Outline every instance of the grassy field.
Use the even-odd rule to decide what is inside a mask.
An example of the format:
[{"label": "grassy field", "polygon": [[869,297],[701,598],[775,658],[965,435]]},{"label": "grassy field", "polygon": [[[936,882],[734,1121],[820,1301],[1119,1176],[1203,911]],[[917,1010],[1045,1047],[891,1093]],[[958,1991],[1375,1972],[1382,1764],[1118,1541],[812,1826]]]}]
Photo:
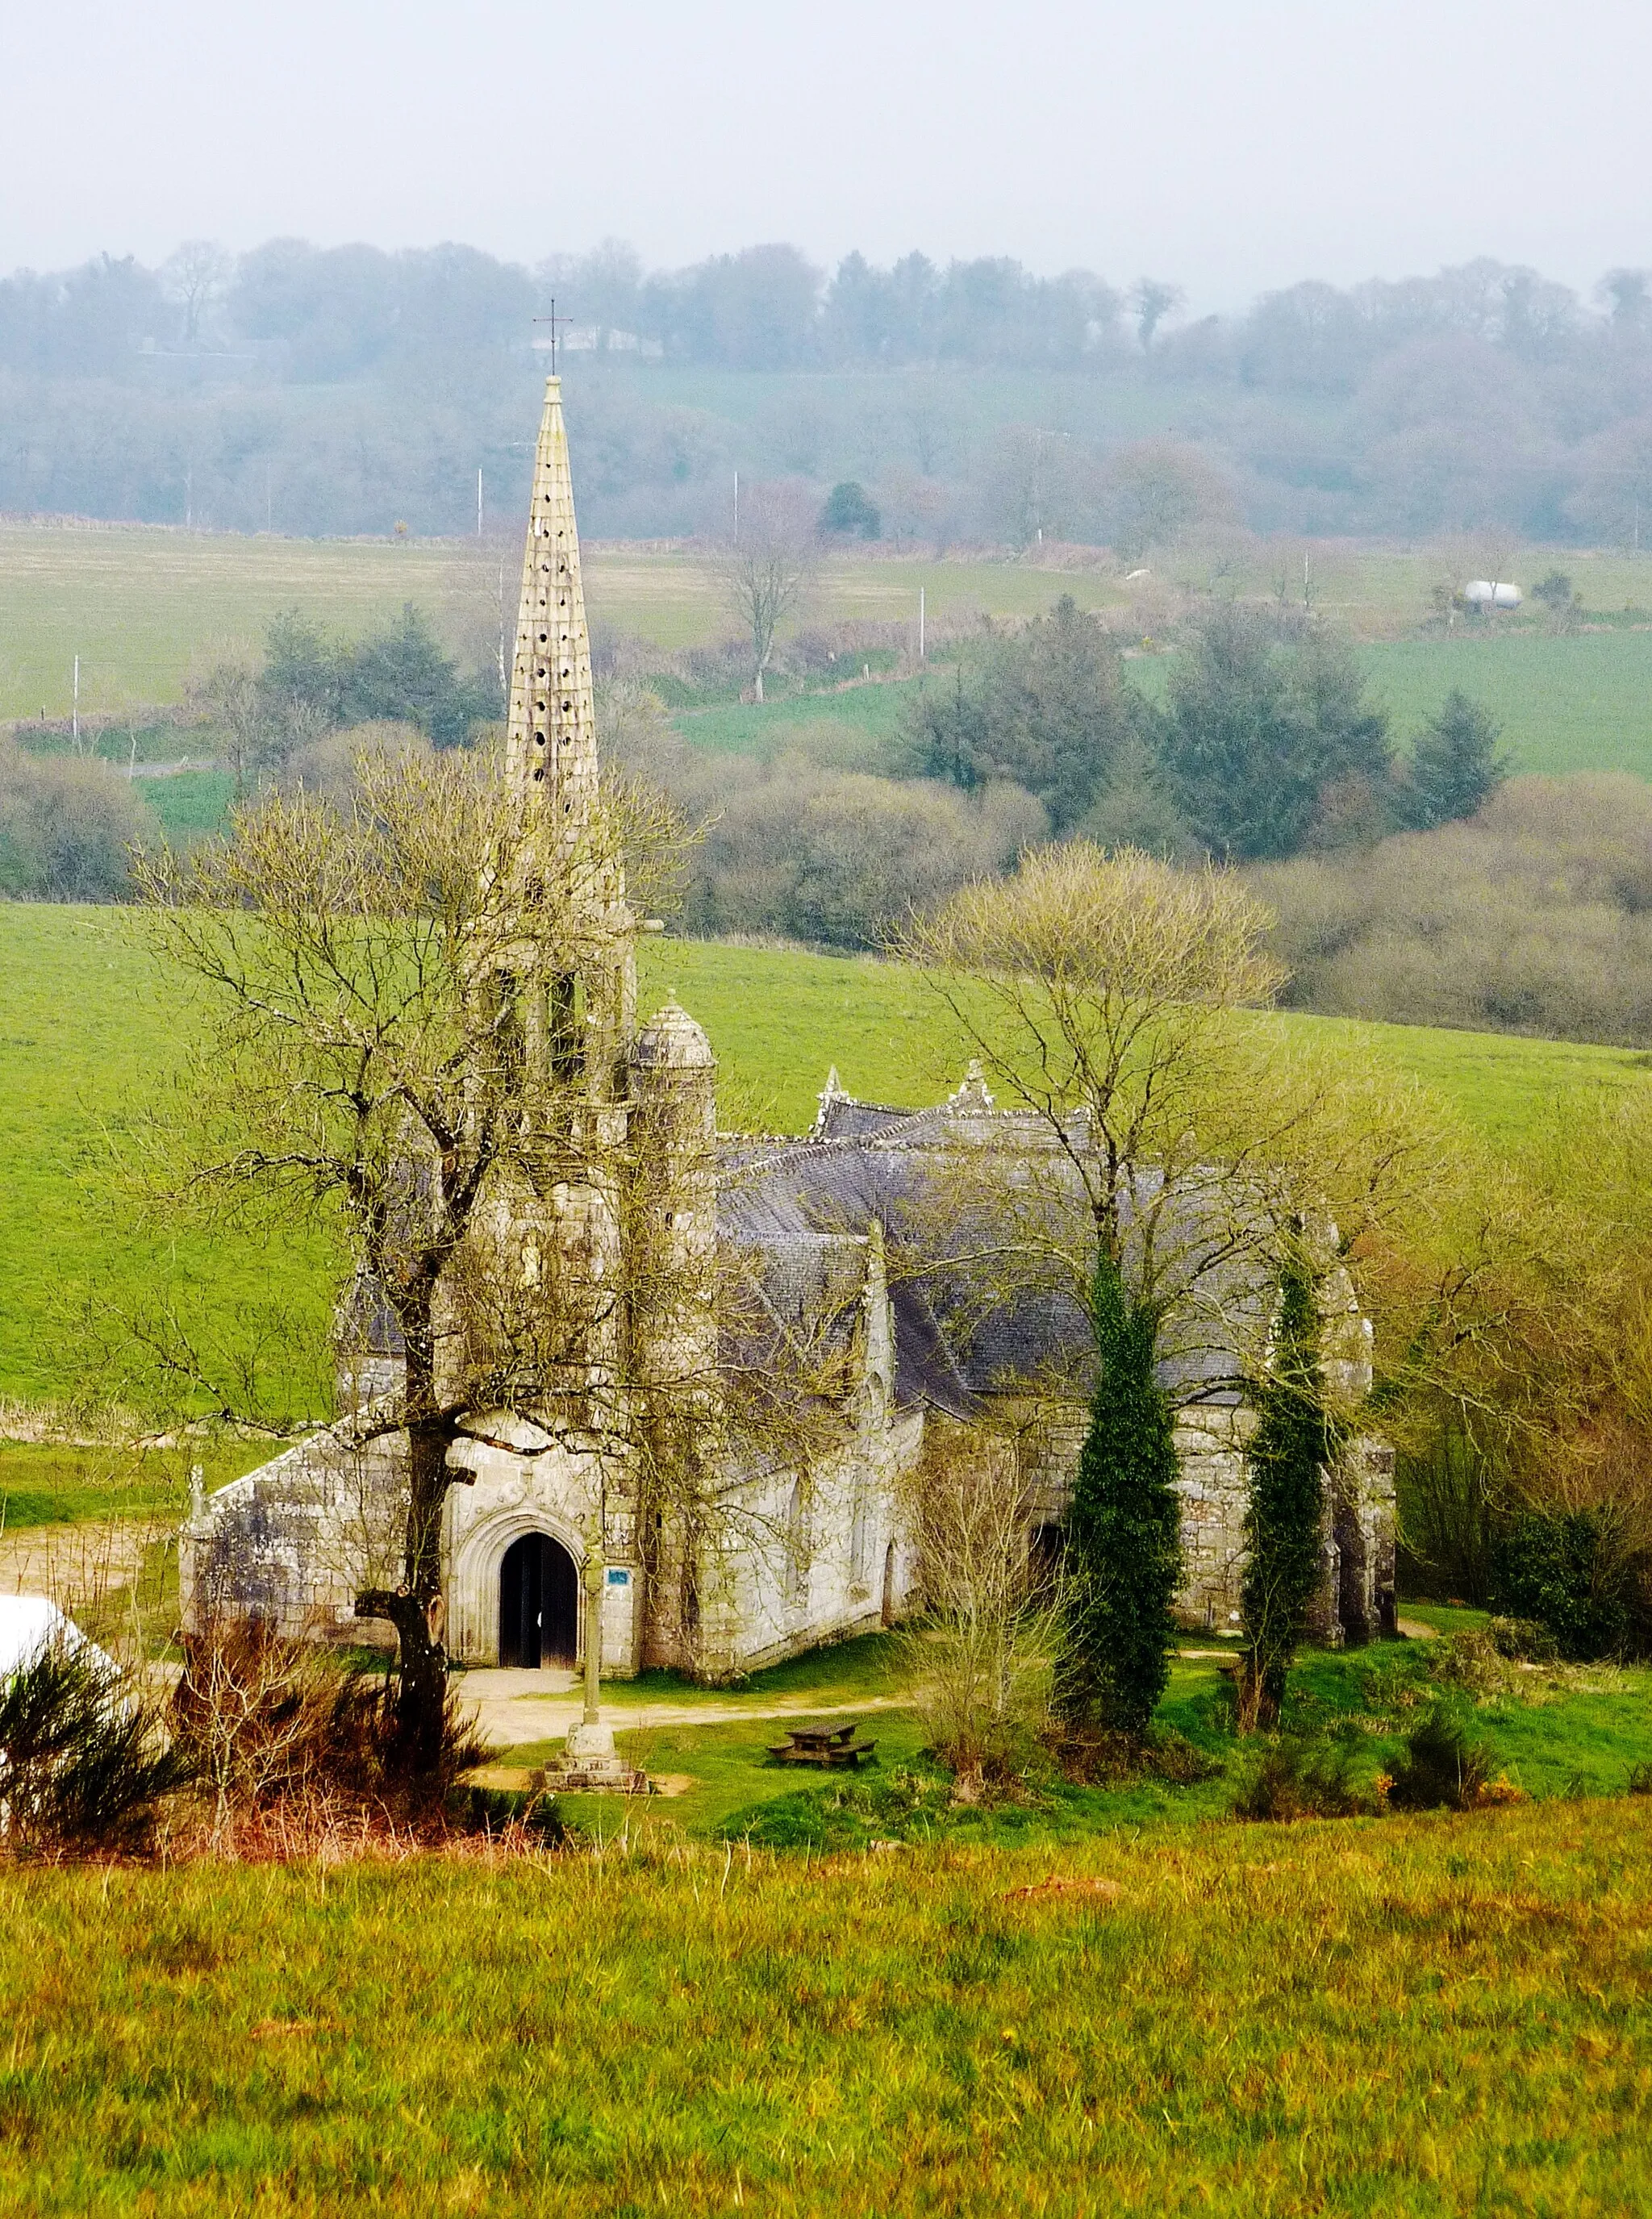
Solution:
[{"label": "grassy field", "polygon": [[1619,2215],[1652,2206],[1651,1806],[1640,1801],[1532,1806],[1469,1818],[1111,1835],[1079,1845],[1001,1853],[941,1848],[810,1862],[661,1846],[561,1861],[427,1860],[388,1867],[1,1872],[0,2212],[306,2216],[382,2208],[465,2215],[552,2208],[598,2215],[1002,2215],[1181,2214]]},{"label": "grassy field", "polygon": [[408,598],[445,615],[481,584],[463,569],[469,550],[444,543],[423,544],[384,541],[320,542],[189,532],[160,527],[26,525],[0,525],[0,718],[68,714],[74,656],[81,657],[81,707],[90,713],[177,702],[190,672],[222,656],[256,649],[270,618],[289,607],[356,631],[394,614]]},{"label": "grassy field", "polygon": [[276,1254],[252,1240],[158,1244],[134,1219],[115,1175],[132,1113],[176,1071],[189,1016],[176,982],[160,977],[140,940],[135,917],[115,910],[8,904],[0,908],[0,1155],[8,1171],[0,1191],[0,1397],[72,1399],[85,1383],[89,1323],[84,1313],[109,1296],[129,1296],[163,1265],[180,1290],[233,1333],[272,1298],[297,1305],[303,1336],[317,1348],[325,1343],[326,1261],[319,1244],[290,1243]]},{"label": "grassy field", "polygon": [[[128,1116],[176,1069],[190,1019],[177,983],[158,971],[131,912],[61,905],[0,904],[0,1146],[8,1175],[0,1186],[0,1395],[31,1400],[73,1396],[85,1375],[78,1311],[89,1298],[129,1295],[163,1263],[200,1314],[239,1346],[259,1318],[276,1314],[301,1346],[321,1347],[331,1259],[320,1240],[268,1248],[242,1239],[159,1252],[123,1201],[113,1172]],[[891,966],[797,953],[672,941],[644,943],[642,988],[646,1005],[673,991],[707,1026],[717,1054],[723,1121],[748,1129],[798,1130],[807,1126],[829,1065],[850,1091],[916,1107],[956,1085],[960,1060],[917,983]],[[1643,1085],[1649,1066],[1638,1052],[1295,1016],[1271,1019],[1423,1079],[1495,1141],[1513,1143],[1574,1091]],[[314,1389],[295,1376],[285,1390],[312,1408]]]},{"label": "grassy field", "polygon": [[[1402,750],[1455,687],[1486,705],[1502,726],[1502,746],[1517,772],[1559,775],[1586,770],[1620,770],[1652,779],[1652,629],[1555,637],[1533,631],[1378,643],[1359,650],[1375,701],[1389,710],[1393,740]],[[939,665],[928,679],[852,685],[839,692],[677,713],[678,727],[699,746],[769,758],[792,749],[848,767],[888,770],[885,750],[898,730],[903,710],[919,684],[949,684],[949,673]],[[1128,664],[1131,682],[1155,699],[1162,699],[1175,659],[1169,655],[1137,657]]]},{"label": "grassy field", "polygon": [[[728,1689],[702,1689],[662,1672],[606,1688],[603,1701],[615,1726],[644,1704],[715,1710],[714,1721],[632,1726],[620,1741],[639,1768],[677,1781],[672,1796],[622,1804],[593,1796],[560,1799],[568,1820],[596,1840],[615,1833],[757,1839],[775,1845],[864,1848],[875,1837],[1004,1847],[1028,1841],[1070,1842],[1117,1827],[1196,1826],[1227,1819],[1248,1758],[1232,1732],[1220,1668],[1239,1644],[1202,1635],[1177,1656],[1158,1718],[1210,1760],[1208,1776],[1181,1786],[1152,1780],[1102,1788],[1066,1783],[1047,1762],[1033,1765],[1034,1799],[991,1809],[948,1807],[949,1781],[923,1753],[924,1732],[911,1706],[911,1681],[929,1652],[921,1638],[878,1634],[810,1653]],[[1358,1792],[1374,1800],[1378,1775],[1393,1772],[1403,1754],[1403,1736],[1423,1713],[1442,1700],[1489,1760],[1490,1774],[1537,1799],[1622,1794],[1635,1768],[1652,1756],[1652,1668],[1556,1668],[1551,1675],[1512,1668],[1470,1699],[1444,1668],[1455,1651],[1441,1641],[1415,1640],[1347,1653],[1304,1651],[1294,1669],[1285,1723],[1294,1732],[1349,1737]],[[876,1765],[852,1781],[823,1785],[769,1762],[767,1750],[782,1734],[770,1713],[777,1703],[803,1704],[859,1722],[877,1744]],[[548,1737],[501,1753],[516,1772],[559,1761],[559,1745]],[[1437,1605],[1426,1619],[1448,1637],[1482,1625],[1484,1613]]]},{"label": "grassy field", "polygon": [[1584,770],[1620,770],[1652,779],[1652,630],[1556,637],[1516,631],[1495,638],[1444,638],[1398,642],[1367,648],[1363,656],[1374,694],[1391,710],[1395,740],[1406,743],[1454,687],[1485,705],[1503,725],[1503,747],[1518,772],[1560,775]]},{"label": "grassy field", "polygon": [[[221,654],[255,649],[270,618],[289,607],[357,632],[416,600],[455,650],[474,659],[484,653],[495,629],[500,562],[510,602],[520,552],[517,541],[319,541],[185,531],[171,527],[0,524],[0,718],[68,713],[73,656],[81,656],[82,708],[93,713],[177,702],[189,674]],[[920,587],[932,625],[1037,614],[1067,591],[1087,607],[1124,606],[1131,595],[1107,567],[1067,570],[1029,558],[941,560],[885,552],[835,557],[823,567],[805,620],[884,619],[916,628]],[[1489,565],[1530,581],[1557,563],[1572,575],[1588,609],[1608,612],[1652,601],[1652,566],[1613,556],[1529,548],[1500,563],[1483,550],[1451,547],[1404,549],[1323,542],[1311,550],[1316,606],[1365,640],[1396,643],[1428,617],[1434,587]],[[586,549],[587,596],[593,621],[668,650],[704,643],[734,630],[705,566],[684,553],[597,544]],[[1644,636],[1588,634],[1559,641],[1514,626],[1489,640],[1405,642],[1428,653],[1498,657],[1505,649],[1535,650],[1541,681],[1512,680],[1512,692],[1535,683],[1540,699],[1561,687],[1615,718],[1626,695],[1607,650],[1645,648]],[[1253,594],[1299,590],[1303,543],[1254,543],[1152,557],[1151,581]]]},{"label": "grassy field", "polygon": [[174,1446],[137,1446],[126,1443],[70,1445],[0,1440],[0,1532],[9,1532],[63,1524],[182,1515],[188,1504],[190,1467],[200,1465],[208,1492],[227,1482],[269,1458],[269,1444],[263,1441],[228,1441],[186,1439]]},{"label": "grassy field", "polygon": [[[69,714],[73,656],[81,656],[81,707],[88,714],[177,703],[189,676],[220,656],[255,650],[270,618],[289,608],[355,633],[394,615],[411,598],[426,611],[453,649],[474,658],[483,652],[497,620],[498,564],[504,562],[507,599],[513,605],[519,543],[316,541],[189,532],[162,527],[0,524],[0,719]],[[1098,572],[1064,576],[1017,563],[941,563],[870,558],[829,563],[823,569],[810,613],[815,620],[893,619],[916,625],[921,585],[932,621],[1034,614],[1065,588],[1091,607],[1120,600],[1119,590]],[[733,629],[705,566],[685,556],[596,545],[586,550],[585,582],[592,621],[668,650],[714,641]]]}]

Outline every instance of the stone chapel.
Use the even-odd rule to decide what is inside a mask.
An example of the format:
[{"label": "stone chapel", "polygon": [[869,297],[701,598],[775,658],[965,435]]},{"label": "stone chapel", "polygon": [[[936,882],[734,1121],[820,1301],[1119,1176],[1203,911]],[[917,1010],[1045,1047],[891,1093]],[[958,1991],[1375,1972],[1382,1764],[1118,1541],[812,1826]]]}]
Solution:
[{"label": "stone chapel", "polygon": [[[637,1022],[635,948],[648,927],[612,868],[588,889],[576,970],[558,970],[528,998],[522,1054],[556,1058],[579,1029],[581,1115],[591,1148],[545,1197],[501,1190],[492,1202],[500,1238],[542,1219],[555,1224],[544,1269],[576,1269],[606,1290],[573,1361],[612,1377],[622,1336],[642,1404],[654,1375],[700,1382],[686,1404],[703,1470],[695,1514],[649,1499],[631,1462],[568,1416],[566,1402],[468,1411],[457,1424],[442,1536],[448,1652],[461,1663],[569,1667],[583,1661],[582,1574],[601,1569],[601,1672],[614,1677],[667,1665],[717,1680],[900,1618],[921,1601],[922,1573],[908,1482],[922,1457],[988,1438],[1018,1461],[1030,1564],[1055,1550],[1085,1420],[1091,1336],[1080,1303],[1056,1285],[985,1302],[926,1197],[963,1175],[987,1191],[1042,1165],[1059,1195],[1061,1152],[1036,1118],[997,1108],[975,1072],[937,1107],[916,1111],[855,1100],[829,1075],[813,1128],[802,1137],[719,1134],[715,1059],[705,1032],[674,1001]],[[373,1287],[357,1279],[339,1316],[339,1419],[244,1477],[194,1502],[181,1536],[182,1612],[196,1629],[215,1614],[257,1615],[286,1630],[362,1638],[354,1596],[382,1577],[386,1537],[397,1533],[403,1442],[367,1417],[392,1408],[401,1356],[394,1318]],[[542,867],[595,794],[599,774],[590,658],[560,380],[550,378],[538,438],[510,694],[505,764]],[[1272,1296],[1263,1282],[1223,1290],[1229,1339],[1167,1330],[1162,1370],[1179,1408],[1185,1624],[1218,1630],[1236,1620],[1245,1561],[1245,1442],[1254,1422],[1243,1388],[1265,1349]],[[1394,1527],[1391,1453],[1360,1439],[1326,1479],[1317,1637],[1361,1641],[1392,1625]],[[1327,1277],[1326,1363],[1338,1401],[1355,1408],[1369,1384],[1369,1332],[1345,1271]],[[769,1395],[769,1424],[757,1443],[718,1409],[737,1374]],[[612,1166],[628,1154],[650,1171],[639,1196],[617,1194]],[[1190,1308],[1201,1274],[1196,1221],[1188,1242]],[[719,1294],[737,1283],[742,1297],[731,1318]]]}]

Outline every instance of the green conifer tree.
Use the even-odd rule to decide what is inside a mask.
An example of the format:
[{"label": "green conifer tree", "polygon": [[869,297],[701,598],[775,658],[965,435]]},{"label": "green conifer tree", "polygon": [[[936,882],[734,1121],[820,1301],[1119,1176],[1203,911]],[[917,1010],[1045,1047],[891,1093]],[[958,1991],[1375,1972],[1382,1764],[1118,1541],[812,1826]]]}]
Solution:
[{"label": "green conifer tree", "polygon": [[1064,1625],[1057,1670],[1056,1706],[1069,1725],[1115,1733],[1140,1744],[1167,1683],[1175,1631],[1171,1610],[1180,1574],[1180,1514],[1171,1408],[1154,1372],[1158,1313],[1152,1305],[1133,1302],[1115,1259],[1103,1253],[1096,1271],[1093,1308],[1100,1371],[1067,1524]]},{"label": "green conifer tree", "polygon": [[1249,1559],[1240,1600],[1245,1653],[1240,1706],[1245,1724],[1270,1725],[1277,1718],[1291,1663],[1301,1638],[1320,1569],[1325,1471],[1336,1461],[1339,1431],[1325,1408],[1319,1357],[1319,1317],[1314,1271],[1299,1246],[1287,1253],[1281,1277],[1272,1362],[1258,1389],[1259,1422],[1250,1450],[1250,1492],[1246,1520]]},{"label": "green conifer tree", "polygon": [[1501,728],[1483,706],[1453,688],[1436,716],[1427,722],[1413,745],[1406,812],[1412,825],[1426,830],[1474,815],[1507,779],[1509,764],[1496,750]]}]

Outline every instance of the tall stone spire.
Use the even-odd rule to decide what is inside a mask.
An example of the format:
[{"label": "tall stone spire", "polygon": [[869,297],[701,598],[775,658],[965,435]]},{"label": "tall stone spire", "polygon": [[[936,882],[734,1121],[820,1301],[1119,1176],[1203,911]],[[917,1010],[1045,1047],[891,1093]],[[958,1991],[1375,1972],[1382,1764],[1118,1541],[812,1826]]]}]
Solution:
[{"label": "tall stone spire", "polygon": [[565,946],[531,943],[499,966],[519,1005],[525,1082],[548,1072],[562,1083],[578,1072],[594,1102],[615,1102],[623,1085],[624,1053],[635,1028],[634,942],[638,923],[626,899],[624,870],[596,810],[599,774],[589,647],[561,382],[549,377],[536,457],[508,713],[505,775],[520,809],[512,870],[524,898],[554,900],[565,926]]},{"label": "tall stone spire", "polygon": [[509,705],[506,774],[523,801],[530,823],[537,813],[570,831],[577,830],[596,790],[598,766],[588,631],[585,613],[574,507],[559,377],[549,377],[537,451]]}]

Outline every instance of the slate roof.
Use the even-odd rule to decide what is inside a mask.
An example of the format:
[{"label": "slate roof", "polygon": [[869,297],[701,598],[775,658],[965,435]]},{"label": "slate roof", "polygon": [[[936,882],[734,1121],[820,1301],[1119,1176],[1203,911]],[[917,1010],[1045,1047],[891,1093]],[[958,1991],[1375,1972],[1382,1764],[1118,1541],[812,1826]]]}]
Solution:
[{"label": "slate roof", "polygon": [[[1067,1270],[1027,1264],[1027,1211],[1046,1212],[1059,1245],[1081,1256],[1090,1243],[1084,1181],[1043,1122],[1026,1112],[998,1112],[968,1086],[949,1102],[916,1113],[855,1102],[829,1086],[814,1134],[798,1141],[728,1146],[717,1199],[719,1239],[776,1253],[814,1234],[865,1234],[875,1220],[885,1234],[897,1343],[896,1399],[903,1406],[928,1402],[961,1417],[984,1395],[1035,1381],[1084,1395],[1094,1383],[1091,1327]],[[1232,1404],[1266,1324],[1272,1290],[1259,1262],[1233,1250],[1230,1199],[1214,1180],[1189,1182],[1185,1196],[1158,1215],[1158,1237],[1172,1256],[1168,1276],[1178,1291],[1161,1333],[1160,1382],[1180,1400]],[[999,1267],[976,1260],[996,1243],[1022,1252],[1010,1293]]]},{"label": "slate roof", "polygon": [[[1041,1272],[1022,1263],[1007,1292],[1002,1271],[975,1259],[1010,1242],[1024,1252],[1027,1210],[1046,1211],[1059,1245],[1082,1256],[1090,1240],[1083,1180],[1046,1125],[1028,1112],[994,1110],[983,1088],[968,1083],[948,1102],[919,1111],[858,1102],[829,1084],[814,1132],[796,1140],[730,1139],[719,1147],[718,1240],[750,1256],[752,1304],[724,1343],[727,1360],[759,1371],[784,1339],[804,1339],[817,1358],[848,1348],[866,1279],[866,1236],[875,1222],[885,1234],[896,1345],[895,1400],[967,1416],[984,1397],[1025,1382],[1087,1395],[1096,1372],[1091,1327],[1070,1274],[1053,1264]],[[1161,1331],[1160,1383],[1181,1402],[1235,1403],[1266,1331],[1272,1284],[1257,1258],[1231,1252],[1229,1200],[1214,1176],[1202,1188],[1195,1181],[1158,1220],[1176,1257],[1170,1276],[1180,1290]],[[345,1344],[373,1356],[401,1354],[400,1327],[376,1280],[360,1274],[346,1294],[338,1326]]]}]

